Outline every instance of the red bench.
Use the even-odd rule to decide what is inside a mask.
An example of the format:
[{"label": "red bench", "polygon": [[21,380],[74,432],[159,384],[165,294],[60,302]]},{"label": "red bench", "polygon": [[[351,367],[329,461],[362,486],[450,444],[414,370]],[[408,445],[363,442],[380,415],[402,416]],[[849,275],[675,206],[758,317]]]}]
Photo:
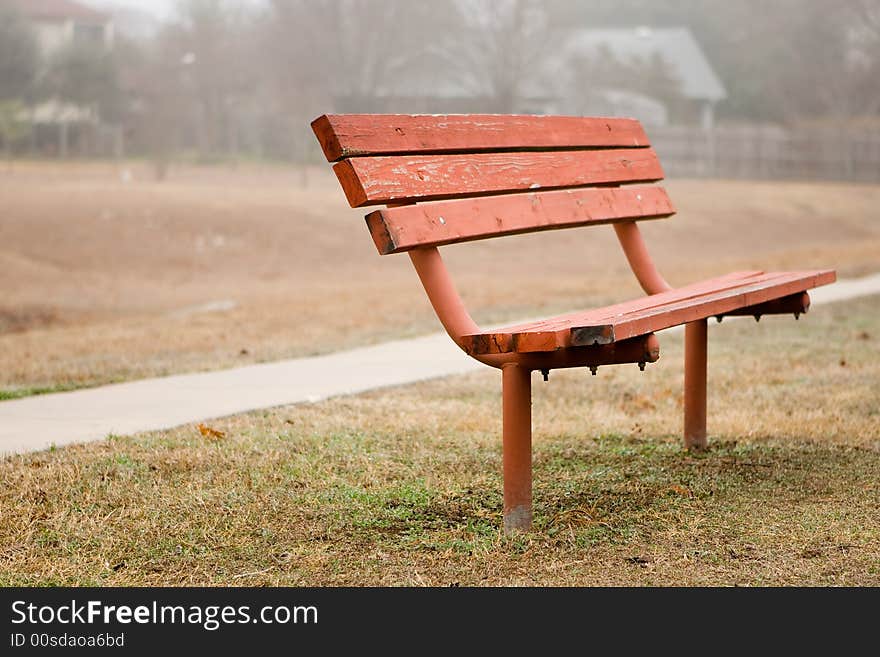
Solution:
[{"label": "red bench", "polygon": [[[439,319],[452,339],[471,356],[502,371],[503,412],[504,529],[508,531],[529,529],[532,521],[531,464],[531,373],[566,367],[584,367],[637,362],[641,368],[659,358],[659,344],[653,332],[685,324],[684,439],[689,449],[706,446],[706,371],[707,317],[732,315],[801,314],[809,309],[808,289],[835,281],[835,271],[737,272],[673,290],[654,267],[635,221],[670,217],[675,211],[663,187],[648,185],[664,178],[661,166],[640,123],[632,119],[536,116],[471,115],[324,115],[311,124],[351,206],[386,205],[365,217],[379,254],[408,253]],[[512,234],[611,223],[634,274],[648,296],[625,303],[487,331],[476,325],[466,310],[441,259],[437,246]]]}]

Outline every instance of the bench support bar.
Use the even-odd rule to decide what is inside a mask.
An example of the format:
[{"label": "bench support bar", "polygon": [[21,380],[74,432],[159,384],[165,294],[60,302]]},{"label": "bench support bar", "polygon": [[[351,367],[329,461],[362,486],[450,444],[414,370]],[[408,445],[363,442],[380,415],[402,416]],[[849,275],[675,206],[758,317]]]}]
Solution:
[{"label": "bench support bar", "polygon": [[707,446],[706,429],[707,403],[707,319],[703,319],[685,324],[685,362],[684,385],[684,440],[687,449],[703,449]]},{"label": "bench support bar", "polygon": [[502,366],[503,442],[503,523],[505,533],[511,534],[520,531],[530,531],[532,524],[532,466],[531,443],[531,371],[514,363]]}]

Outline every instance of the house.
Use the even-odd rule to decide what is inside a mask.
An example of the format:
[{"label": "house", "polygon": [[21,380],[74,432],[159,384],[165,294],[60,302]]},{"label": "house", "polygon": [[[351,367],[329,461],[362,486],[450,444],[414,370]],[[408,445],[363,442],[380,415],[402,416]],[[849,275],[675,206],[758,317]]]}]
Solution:
[{"label": "house", "polygon": [[[678,122],[698,122],[705,130],[714,126],[714,112],[716,104],[727,97],[726,90],[690,30],[684,27],[661,28],[637,27],[605,29],[576,29],[562,32],[559,51],[553,64],[557,68],[564,67],[568,74],[563,83],[576,89],[590,81],[575,79],[581,62],[613,60],[626,71],[641,67],[645,74],[669,78],[660,85],[674,86],[676,94],[685,101],[684,116],[671,117]],[[669,122],[668,110],[649,80],[605,79],[599,81],[602,89],[597,98],[607,100],[607,107],[571,108],[571,97],[566,98],[562,111],[579,110],[575,113],[594,114],[626,114],[635,116],[650,124],[661,124]],[[560,91],[557,96],[565,98],[565,94]]]},{"label": "house", "polygon": [[[67,47],[79,45],[90,46],[109,52],[114,46],[114,24],[111,15],[72,0],[0,0],[0,6],[10,7],[21,15],[29,24],[40,52],[43,67],[48,69],[53,56]],[[96,142],[110,128],[110,141],[119,142],[121,129],[103,125],[96,108],[49,98],[28,107],[25,112],[30,127],[30,149],[66,156],[72,145],[80,152],[94,152]]]},{"label": "house", "polygon": [[11,6],[26,18],[31,25],[44,58],[49,57],[59,49],[73,43],[91,44],[111,50],[114,40],[114,25],[110,15],[72,0],[0,0],[4,4]]}]

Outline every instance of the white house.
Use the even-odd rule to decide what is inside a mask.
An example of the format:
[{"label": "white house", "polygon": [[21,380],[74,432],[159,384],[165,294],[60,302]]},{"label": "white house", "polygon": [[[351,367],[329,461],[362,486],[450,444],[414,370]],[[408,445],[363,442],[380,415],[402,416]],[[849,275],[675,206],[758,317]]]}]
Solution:
[{"label": "white house", "polygon": [[60,48],[73,43],[85,43],[97,45],[109,49],[113,47],[114,37],[114,25],[110,15],[72,0],[1,0],[5,4],[10,5],[19,11],[30,23],[35,34],[43,56],[48,57]]},{"label": "white house", "polygon": [[[572,65],[580,60],[595,59],[605,52],[623,64],[661,62],[677,84],[677,92],[688,102],[696,106],[701,126],[706,129],[713,127],[715,105],[728,96],[724,86],[689,29],[685,27],[658,28],[646,27],[629,28],[576,29],[564,31],[560,35],[562,44],[555,59],[557,67],[563,64],[571,71]],[[658,106],[658,99],[640,93],[626,86],[626,81],[621,81],[621,88],[606,84],[602,94],[607,100],[610,108],[617,108],[615,113],[632,114],[648,123],[660,124],[665,123],[662,104]],[[607,108],[589,108],[586,113],[607,114]],[[577,84],[578,81],[569,79],[567,84]],[[568,111],[574,108],[563,108]]]},{"label": "white house", "polygon": [[[111,15],[72,0],[0,0],[0,5],[9,6],[18,11],[30,25],[36,39],[44,66],[48,66],[53,55],[63,48],[76,44],[90,45],[108,51],[114,47],[114,25]],[[93,108],[48,98],[26,109],[26,115],[31,127],[32,149],[36,144],[47,145],[54,142],[58,154],[65,157],[68,153],[70,142],[77,139],[84,139],[83,135],[95,135],[102,126],[97,111]],[[118,141],[120,137],[117,133],[114,138]]]}]

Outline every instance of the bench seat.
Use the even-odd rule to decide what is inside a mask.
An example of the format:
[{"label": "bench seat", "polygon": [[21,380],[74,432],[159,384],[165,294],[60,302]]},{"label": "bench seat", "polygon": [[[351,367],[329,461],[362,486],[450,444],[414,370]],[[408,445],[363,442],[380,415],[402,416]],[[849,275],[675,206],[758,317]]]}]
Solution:
[{"label": "bench seat", "polygon": [[751,271],[737,272],[630,301],[592,310],[570,313],[538,321],[495,329],[489,332],[464,336],[464,349],[474,355],[506,353],[546,352],[573,347],[609,344],[708,317],[741,314],[755,315],[805,312],[809,306],[809,298],[804,291],[835,281],[833,269],[789,272],[773,272]]}]

